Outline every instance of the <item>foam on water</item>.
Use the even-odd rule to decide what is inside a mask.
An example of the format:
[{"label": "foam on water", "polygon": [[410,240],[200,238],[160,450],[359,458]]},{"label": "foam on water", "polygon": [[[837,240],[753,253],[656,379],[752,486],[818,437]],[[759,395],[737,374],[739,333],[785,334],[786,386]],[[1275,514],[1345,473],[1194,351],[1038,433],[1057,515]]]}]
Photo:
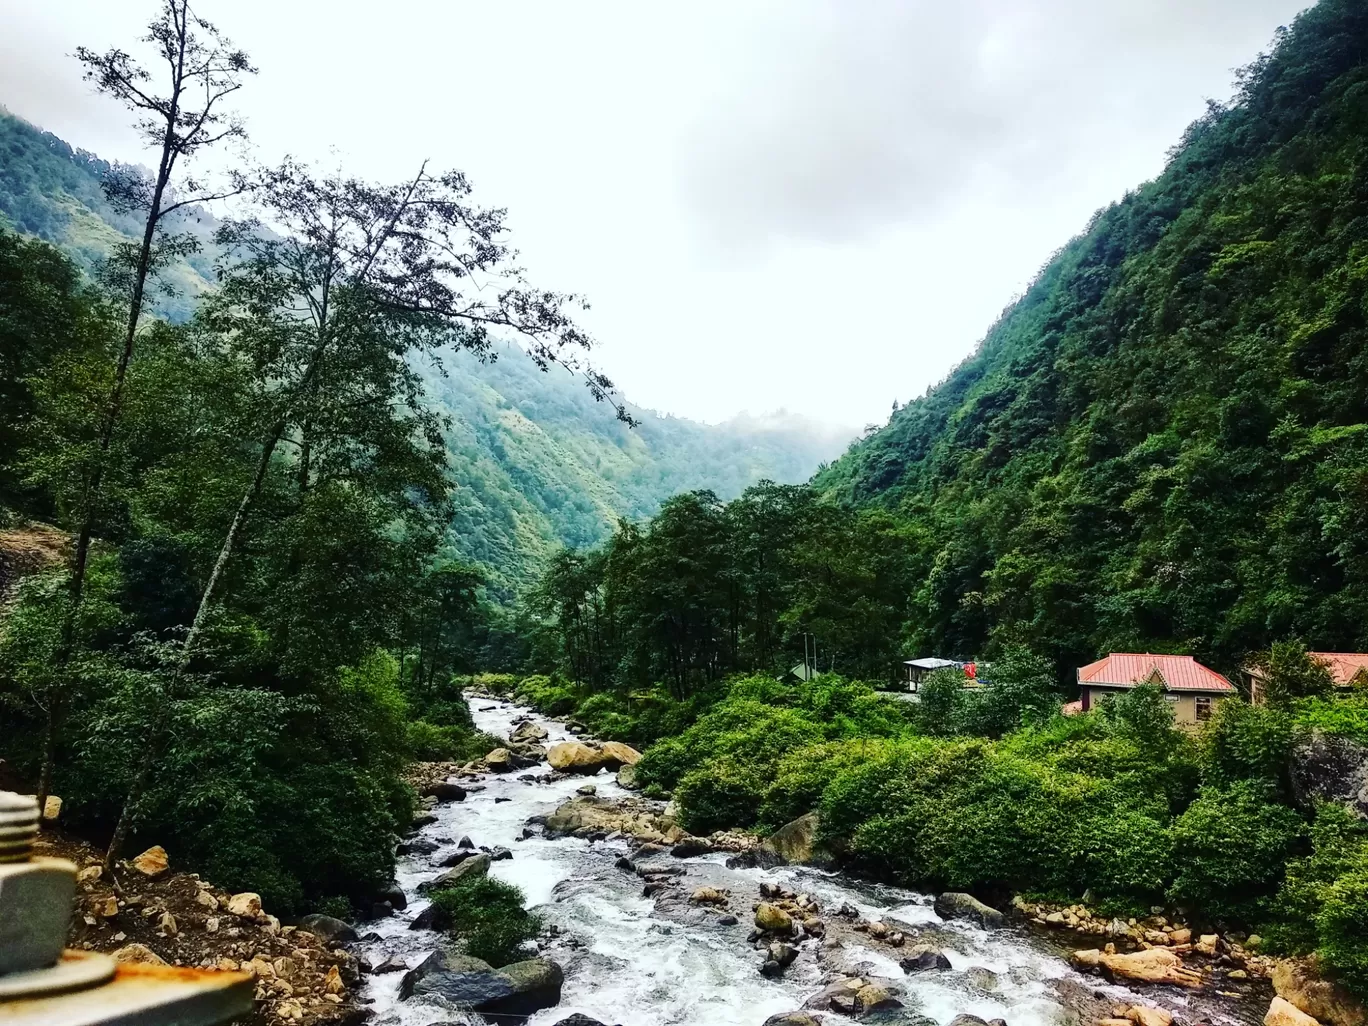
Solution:
[{"label": "foam on water", "polygon": [[[578,1011],[608,1024],[631,1026],[759,1026],[771,1015],[796,1009],[822,985],[818,964],[807,950],[779,981],[758,975],[759,954],[744,943],[744,909],[741,927],[686,926],[657,914],[652,901],[641,896],[641,881],[612,865],[628,847],[620,842],[591,844],[575,838],[519,840],[528,817],[550,813],[586,781],[580,777],[539,785],[517,780],[517,773],[486,778],[485,787],[462,802],[438,805],[437,822],[423,828],[420,836],[442,843],[434,854],[401,856],[396,878],[412,900],[406,912],[366,925],[380,937],[360,946],[373,965],[393,954],[412,967],[435,948],[436,933],[408,930],[409,921],[428,904],[415,894],[416,885],[441,873],[439,864],[465,835],[478,846],[511,848],[515,858],[494,863],[491,874],[523,888],[529,902],[576,944],[556,943],[547,951],[567,969],[561,1005],[534,1015],[527,1026],[551,1026]],[[901,982],[908,1007],[943,1025],[959,1013],[1006,1018],[1011,1026],[1056,1026],[1068,1016],[1045,982],[1076,975],[1060,957],[1015,930],[984,931],[964,922],[943,923],[933,912],[927,896],[802,868],[727,870],[721,855],[688,861],[690,875],[705,874],[708,882],[747,895],[765,880],[810,893],[827,909],[850,903],[868,918],[933,925],[953,971],[905,976],[887,952],[848,943],[842,959]],[[398,1001],[401,973],[368,976],[365,996],[373,1001],[377,1026],[423,1026],[480,1020],[425,1001]],[[505,737],[527,710],[502,702],[476,699],[472,710],[478,728]],[[1079,983],[1122,1000],[1140,1000],[1123,988],[1076,976]],[[590,778],[604,798],[623,794],[611,775]],[[560,724],[537,717],[552,743],[573,738]],[[991,970],[997,977],[963,972],[976,967]],[[828,1014],[830,1024],[846,1021]]]}]

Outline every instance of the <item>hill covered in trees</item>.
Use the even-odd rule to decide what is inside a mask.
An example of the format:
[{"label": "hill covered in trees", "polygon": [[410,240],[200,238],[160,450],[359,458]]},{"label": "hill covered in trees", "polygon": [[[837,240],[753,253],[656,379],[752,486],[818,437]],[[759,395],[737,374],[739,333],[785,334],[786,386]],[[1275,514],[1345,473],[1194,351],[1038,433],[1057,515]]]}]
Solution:
[{"label": "hill covered in trees", "polygon": [[[708,425],[628,405],[635,429],[620,422],[562,367],[544,373],[508,347],[486,362],[467,352],[445,353],[445,378],[421,364],[433,408],[451,419],[445,431],[454,514],[444,545],[448,555],[477,563],[487,569],[494,592],[505,600],[532,578],[556,547],[597,545],[620,517],[636,520],[652,515],[666,497],[685,490],[709,489],[728,499],[763,479],[799,483],[845,448],[846,433],[788,414]],[[0,109],[0,224],[57,245],[88,273],[96,273],[113,246],[141,232],[137,216],[119,212],[102,191],[101,179],[116,167]],[[154,300],[156,312],[176,323],[189,318],[201,296],[214,287],[214,217],[197,208],[178,218],[177,230],[190,230],[201,243],[199,251],[174,259]]]},{"label": "hill covered in trees", "polygon": [[972,357],[816,478],[817,489],[847,504],[891,510],[909,532],[909,646],[916,651],[971,655],[1022,641],[1068,668],[1109,650],[1189,651],[1227,668],[1268,640],[1295,635],[1321,650],[1361,650],[1368,645],[1368,8],[1355,0],[1323,0],[1280,34],[1272,51],[1241,72],[1233,102],[1212,106],[1175,147],[1164,173],[1098,214],[1041,272],[1024,297],[1005,312]]}]

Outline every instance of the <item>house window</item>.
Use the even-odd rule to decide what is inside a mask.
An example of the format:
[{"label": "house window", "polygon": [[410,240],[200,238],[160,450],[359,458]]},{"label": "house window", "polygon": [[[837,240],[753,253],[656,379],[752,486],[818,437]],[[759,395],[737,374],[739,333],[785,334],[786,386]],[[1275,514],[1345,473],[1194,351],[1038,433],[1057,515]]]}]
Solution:
[{"label": "house window", "polygon": [[1199,697],[1195,699],[1195,705],[1196,719],[1201,722],[1210,720],[1212,713],[1212,700],[1208,697]]}]

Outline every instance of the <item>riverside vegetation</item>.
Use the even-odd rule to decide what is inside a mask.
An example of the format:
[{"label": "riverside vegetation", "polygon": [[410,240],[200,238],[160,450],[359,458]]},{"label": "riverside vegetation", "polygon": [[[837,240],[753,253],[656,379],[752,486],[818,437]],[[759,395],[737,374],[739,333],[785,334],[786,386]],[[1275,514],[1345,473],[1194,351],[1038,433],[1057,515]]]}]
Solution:
[{"label": "riverside vegetation", "polygon": [[[634,774],[651,795],[671,794],[688,831],[769,830],[816,811],[818,846],[837,864],[910,886],[1090,904],[1120,914],[1173,906],[1195,923],[1259,933],[1267,950],[1309,954],[1358,993],[1368,993],[1368,830],[1361,815],[1298,784],[1308,748],[1324,737],[1368,747],[1368,696],[1338,692],[1303,651],[1368,648],[1368,292],[1368,9],[1351,0],[1320,0],[1241,75],[1238,95],[1193,125],[1160,177],[1099,214],[1004,315],[974,357],[805,486],[758,483],[731,500],[691,490],[620,523],[601,546],[561,551],[515,603],[507,575],[452,557],[448,436],[419,365],[452,349],[489,353],[492,323],[523,334],[536,362],[577,364],[589,341],[570,321],[573,299],[522,282],[503,237],[501,212],[476,207],[457,172],[385,186],[282,167],[229,183],[271,223],[215,222],[213,286],[178,321],[141,310],[142,290],[202,264],[204,241],[179,225],[177,201],[136,175],[108,176],[145,240],[115,241],[95,277],[45,242],[0,232],[0,503],[14,522],[48,521],[75,540],[70,559],[22,579],[7,600],[0,643],[0,728],[10,769],[65,796],[69,825],[95,836],[145,835],[230,890],[251,888],[282,913],[362,907],[393,877],[395,839],[410,823],[416,797],[401,776],[410,759],[473,760],[501,743],[475,733],[461,688],[500,692],[646,750]],[[1071,667],[1119,649],[1190,652],[1231,674],[1255,652],[1267,663],[1270,703],[1225,702],[1200,735],[1175,730],[1162,696],[1145,686],[1076,718],[1058,715]],[[516,896],[483,886],[478,902],[443,898],[451,915],[489,909],[458,926],[497,963],[537,927]],[[992,687],[968,691],[953,674],[928,680],[914,705],[878,693],[907,650],[980,655],[992,662]],[[192,28],[225,97],[252,73],[246,58],[197,21]],[[468,294],[468,265],[512,282],[495,308]],[[98,83],[118,94],[128,70],[119,56],[86,55]],[[157,45],[184,42],[184,4],[167,2]],[[793,683],[778,676],[815,647],[819,678]],[[590,372],[588,399],[612,399],[610,383]],[[198,143],[167,133],[187,158]],[[480,665],[516,673],[463,677]]]}]

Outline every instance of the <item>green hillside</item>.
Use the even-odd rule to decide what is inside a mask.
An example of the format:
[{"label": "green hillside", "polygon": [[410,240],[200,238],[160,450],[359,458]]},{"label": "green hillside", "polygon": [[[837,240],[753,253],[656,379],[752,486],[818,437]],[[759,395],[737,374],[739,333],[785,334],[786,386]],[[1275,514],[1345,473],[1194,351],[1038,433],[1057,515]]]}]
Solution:
[{"label": "green hillside", "polygon": [[[448,539],[450,553],[479,562],[489,569],[495,591],[506,597],[537,574],[544,558],[561,545],[588,546],[605,538],[618,517],[641,518],[654,514],[663,498],[685,489],[709,489],[728,499],[762,478],[787,483],[801,482],[845,447],[847,436],[796,417],[779,416],[763,423],[740,420],[715,427],[631,407],[640,426],[629,430],[565,371],[542,373],[511,349],[486,365],[463,353],[448,362],[448,376],[428,375],[433,401],[450,417],[449,446],[456,512]],[[99,183],[110,164],[0,109],[0,224],[58,245],[92,274],[113,245],[131,236],[139,226],[110,207]],[[159,314],[181,321],[192,313],[196,296],[212,284],[212,253],[207,247],[168,275],[175,292],[157,297]],[[215,225],[213,217],[197,210],[177,226],[207,240]]]},{"label": "green hillside", "polygon": [[1188,650],[1228,667],[1272,639],[1298,635],[1314,649],[1362,651],[1368,644],[1368,32],[1368,7],[1357,0],[1321,0],[1240,76],[1237,96],[1190,126],[1162,175],[1103,211],[1047,265],[1024,297],[994,325],[973,357],[815,479],[821,489],[850,503],[895,509],[907,517],[919,538],[908,630],[917,650],[972,654],[1018,639],[1072,667],[1109,650]]}]

